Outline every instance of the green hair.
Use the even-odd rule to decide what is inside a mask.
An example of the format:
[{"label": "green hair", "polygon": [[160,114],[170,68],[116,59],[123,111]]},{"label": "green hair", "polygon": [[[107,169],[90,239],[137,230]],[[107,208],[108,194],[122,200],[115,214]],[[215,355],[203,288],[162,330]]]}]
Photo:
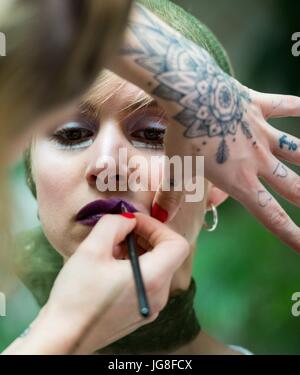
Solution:
[{"label": "green hair", "polygon": [[221,44],[211,30],[195,17],[179,6],[168,0],[138,0],[138,2],[142,4],[175,30],[177,31],[187,39],[192,41],[199,46],[206,50],[212,56],[223,71],[230,75],[234,75],[233,69],[228,56]]}]

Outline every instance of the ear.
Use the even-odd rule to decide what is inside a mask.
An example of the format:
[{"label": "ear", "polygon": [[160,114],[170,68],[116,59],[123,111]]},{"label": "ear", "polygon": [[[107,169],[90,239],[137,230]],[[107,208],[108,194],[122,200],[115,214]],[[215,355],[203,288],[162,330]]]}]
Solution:
[{"label": "ear", "polygon": [[209,209],[210,204],[212,204],[216,207],[217,207],[221,204],[228,198],[228,194],[224,192],[215,186],[213,185],[211,185],[207,195],[207,209]]}]

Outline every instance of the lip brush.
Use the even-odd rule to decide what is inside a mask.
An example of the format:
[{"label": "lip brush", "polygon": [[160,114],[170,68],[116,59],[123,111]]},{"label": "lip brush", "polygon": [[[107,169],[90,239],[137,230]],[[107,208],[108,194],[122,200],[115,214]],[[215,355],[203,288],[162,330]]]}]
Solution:
[{"label": "lip brush", "polygon": [[[150,310],[147,297],[141,272],[136,247],[136,243],[133,232],[130,232],[126,237],[126,241],[129,255],[131,263],[135,281],[140,312],[143,317],[147,317],[150,313]],[[121,209],[122,213],[128,212],[126,206],[121,202]]]}]

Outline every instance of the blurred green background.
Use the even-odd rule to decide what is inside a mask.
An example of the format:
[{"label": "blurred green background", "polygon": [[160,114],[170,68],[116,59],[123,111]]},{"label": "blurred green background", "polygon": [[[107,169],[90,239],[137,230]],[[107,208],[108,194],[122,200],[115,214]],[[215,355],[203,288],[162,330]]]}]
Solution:
[{"label": "blurred green background", "polygon": [[[219,225],[216,231],[211,233],[203,231],[199,236],[198,249],[194,265],[194,275],[198,285],[196,305],[202,328],[225,343],[241,345],[258,354],[300,354],[300,317],[293,317],[291,313],[292,302],[291,297],[294,292],[300,291],[300,257],[261,227],[238,203],[230,199],[219,208]],[[300,2],[295,2],[280,0],[225,0],[176,0],[175,2],[196,16],[212,29],[225,47],[231,59],[238,79],[247,86],[258,91],[300,95],[300,81],[299,77],[300,59],[293,56],[291,52],[292,44],[291,37],[293,33],[299,31]],[[0,317],[0,351],[27,327],[38,312],[38,308],[27,289],[20,282],[12,292],[7,305],[7,317]],[[38,225],[36,205],[24,183],[24,172],[21,162],[12,169],[12,188],[16,213],[15,222],[15,232]],[[276,127],[300,137],[300,119],[281,119],[272,122]],[[276,196],[295,222],[300,224],[299,210]],[[299,168],[291,167],[299,173]]]}]

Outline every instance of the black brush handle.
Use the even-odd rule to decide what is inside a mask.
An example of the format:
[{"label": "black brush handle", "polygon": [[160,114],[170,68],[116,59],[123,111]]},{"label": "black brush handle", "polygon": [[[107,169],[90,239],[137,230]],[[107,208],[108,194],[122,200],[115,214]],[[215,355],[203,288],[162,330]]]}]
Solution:
[{"label": "black brush handle", "polygon": [[150,310],[146,293],[142,276],[139,262],[136,250],[136,243],[133,232],[126,236],[127,245],[130,259],[135,280],[138,297],[139,304],[140,308],[140,312],[142,316],[146,317],[150,314]]}]

